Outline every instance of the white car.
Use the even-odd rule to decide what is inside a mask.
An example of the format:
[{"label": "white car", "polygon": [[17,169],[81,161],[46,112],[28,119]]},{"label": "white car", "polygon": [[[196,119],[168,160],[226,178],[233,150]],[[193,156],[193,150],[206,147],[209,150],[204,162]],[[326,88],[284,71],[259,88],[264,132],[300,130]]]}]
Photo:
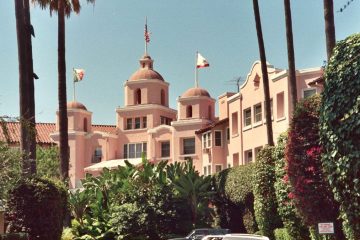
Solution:
[{"label": "white car", "polygon": [[264,236],[257,235],[251,234],[227,234],[225,235],[209,235],[205,236],[200,240],[269,240],[269,238]]}]

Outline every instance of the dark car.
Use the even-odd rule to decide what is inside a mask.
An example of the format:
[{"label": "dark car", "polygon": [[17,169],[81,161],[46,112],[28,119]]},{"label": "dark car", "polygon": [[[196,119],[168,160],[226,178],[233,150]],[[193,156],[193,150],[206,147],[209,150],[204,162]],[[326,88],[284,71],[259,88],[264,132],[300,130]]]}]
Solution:
[{"label": "dark car", "polygon": [[199,229],[195,229],[185,237],[181,238],[173,238],[168,240],[199,240],[203,237],[207,235],[224,235],[228,233],[229,233],[229,229],[222,229],[206,228],[203,228]]}]

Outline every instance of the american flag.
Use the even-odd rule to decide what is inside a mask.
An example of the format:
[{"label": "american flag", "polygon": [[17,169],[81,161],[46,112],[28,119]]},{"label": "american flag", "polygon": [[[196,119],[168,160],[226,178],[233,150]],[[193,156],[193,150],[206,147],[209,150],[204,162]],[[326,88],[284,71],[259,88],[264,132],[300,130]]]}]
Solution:
[{"label": "american flag", "polygon": [[150,41],[150,33],[148,32],[147,23],[145,25],[144,36],[146,43],[149,43]]}]

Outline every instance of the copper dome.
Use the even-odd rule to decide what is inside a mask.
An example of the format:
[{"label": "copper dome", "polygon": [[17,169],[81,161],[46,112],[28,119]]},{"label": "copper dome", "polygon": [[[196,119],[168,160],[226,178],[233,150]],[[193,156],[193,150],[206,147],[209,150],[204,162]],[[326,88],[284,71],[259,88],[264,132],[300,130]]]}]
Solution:
[{"label": "copper dome", "polygon": [[87,111],[87,109],[82,103],[74,101],[69,102],[67,104],[67,108],[70,109],[79,109]]},{"label": "copper dome", "polygon": [[195,87],[193,88],[188,89],[185,93],[182,94],[182,97],[188,97],[203,96],[210,97],[210,95],[207,90],[203,89],[204,88]]}]

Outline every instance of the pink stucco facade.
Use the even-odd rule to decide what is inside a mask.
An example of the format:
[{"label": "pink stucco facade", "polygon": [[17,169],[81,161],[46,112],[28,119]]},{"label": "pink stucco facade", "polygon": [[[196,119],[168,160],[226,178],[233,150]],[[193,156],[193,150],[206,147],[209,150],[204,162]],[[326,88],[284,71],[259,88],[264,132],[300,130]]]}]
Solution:
[{"label": "pink stucco facade", "polygon": [[[83,104],[76,102],[68,103],[69,136],[70,156],[70,183],[72,188],[81,187],[80,180],[84,177],[86,172],[98,174],[103,167],[111,168],[124,164],[125,159],[134,164],[140,164],[142,154],[150,161],[157,162],[166,160],[170,163],[177,161],[186,161],[191,158],[196,169],[202,174],[212,174],[226,168],[247,163],[254,160],[257,153],[266,143],[266,124],[264,114],[264,98],[260,62],[255,62],[248,75],[245,83],[241,86],[240,93],[225,93],[218,97],[219,116],[215,117],[215,105],[216,101],[207,90],[198,87],[190,88],[177,99],[177,109],[169,108],[169,84],[159,73],[154,70],[153,61],[150,56],[146,55],[140,59],[140,67],[124,84],[124,106],[116,108],[116,124],[111,131],[93,131],[91,118],[92,114]],[[290,94],[286,71],[268,65],[273,112],[273,126],[275,138],[287,129],[289,123],[290,103]],[[322,91],[322,86],[308,85],[323,74],[321,68],[310,69],[297,71],[298,98]],[[51,137],[55,142],[59,141],[58,127]]]}]

